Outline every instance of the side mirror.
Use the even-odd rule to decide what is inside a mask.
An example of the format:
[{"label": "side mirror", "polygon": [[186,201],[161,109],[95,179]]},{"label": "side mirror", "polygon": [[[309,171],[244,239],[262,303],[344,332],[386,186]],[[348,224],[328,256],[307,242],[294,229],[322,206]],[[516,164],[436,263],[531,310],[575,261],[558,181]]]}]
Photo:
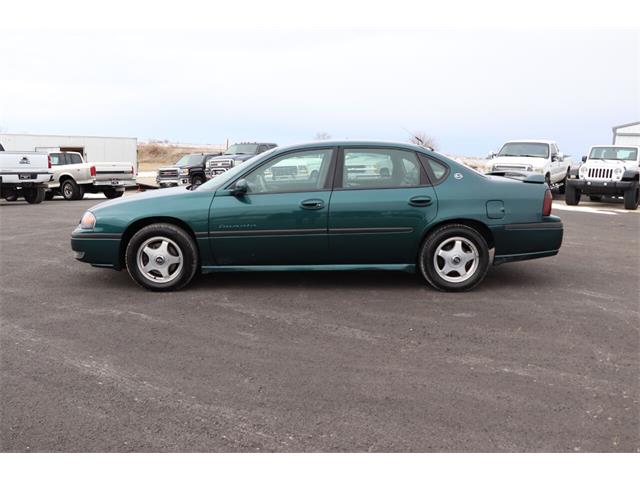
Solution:
[{"label": "side mirror", "polygon": [[552,163],[553,162],[562,160],[561,159],[561,156],[558,155],[560,154],[553,154],[551,158]]},{"label": "side mirror", "polygon": [[490,151],[488,154],[487,158],[490,159],[491,159],[495,158],[496,154],[494,151]]},{"label": "side mirror", "polygon": [[236,181],[236,182],[232,191],[233,195],[238,196],[242,196],[244,195],[248,192],[249,188],[247,180],[243,178]]},{"label": "side mirror", "polygon": [[583,163],[587,161],[587,156],[585,155],[586,156],[582,156],[582,161]]}]

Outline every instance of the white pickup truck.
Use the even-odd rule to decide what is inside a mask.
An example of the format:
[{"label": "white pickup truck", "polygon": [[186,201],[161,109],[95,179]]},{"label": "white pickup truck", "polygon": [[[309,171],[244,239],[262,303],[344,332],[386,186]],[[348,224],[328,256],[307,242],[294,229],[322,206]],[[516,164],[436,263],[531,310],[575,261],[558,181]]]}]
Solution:
[{"label": "white pickup truck", "polygon": [[48,186],[47,199],[53,198],[54,195],[61,195],[67,200],[77,200],[82,199],[85,193],[102,193],[109,199],[122,196],[127,186],[135,186],[136,182],[133,167],[130,163],[87,163],[79,152],[49,152],[51,160],[53,177]]},{"label": "white pickup truck", "polygon": [[535,172],[543,175],[548,186],[557,185],[562,193],[564,192],[566,181],[571,163],[570,158],[561,153],[555,141],[545,140],[513,140],[505,143],[497,154],[490,153],[490,159],[487,164],[487,169],[491,172],[507,171],[524,172]]},{"label": "white pickup truck", "polygon": [[12,202],[23,196],[28,203],[34,204],[43,202],[48,182],[51,178],[50,159],[47,153],[37,152],[6,152],[0,143],[0,197]]},{"label": "white pickup truck", "polygon": [[583,193],[589,195],[591,201],[600,201],[604,195],[619,197],[623,196],[625,209],[634,210],[638,208],[640,200],[640,147],[636,146],[604,145],[591,146],[589,155],[582,157],[582,165],[571,169],[565,194],[565,200],[568,205],[577,205]]}]

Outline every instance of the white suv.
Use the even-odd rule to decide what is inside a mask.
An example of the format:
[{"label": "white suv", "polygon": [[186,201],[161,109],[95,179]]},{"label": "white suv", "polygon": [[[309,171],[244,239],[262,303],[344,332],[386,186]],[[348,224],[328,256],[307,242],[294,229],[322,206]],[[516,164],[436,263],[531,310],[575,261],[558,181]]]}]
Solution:
[{"label": "white suv", "polygon": [[497,154],[490,153],[491,158],[487,164],[487,169],[491,172],[507,171],[539,173],[543,175],[548,185],[558,185],[562,194],[570,166],[570,159],[560,152],[556,142],[547,140],[513,140],[505,143]]},{"label": "white suv", "polygon": [[567,184],[565,200],[568,205],[578,205],[582,193],[588,194],[592,201],[600,201],[603,195],[624,196],[624,205],[626,209],[634,210],[638,208],[640,197],[639,177],[640,173],[640,148],[635,146],[597,145],[591,147],[589,155],[582,158],[583,164],[578,168],[572,168]]}]

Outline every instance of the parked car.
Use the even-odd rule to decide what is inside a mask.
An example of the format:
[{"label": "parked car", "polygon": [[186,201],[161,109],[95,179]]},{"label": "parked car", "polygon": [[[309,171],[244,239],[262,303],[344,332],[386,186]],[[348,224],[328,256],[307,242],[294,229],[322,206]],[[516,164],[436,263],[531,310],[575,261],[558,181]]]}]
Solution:
[{"label": "parked car", "polygon": [[67,200],[81,200],[85,193],[103,193],[105,197],[110,199],[122,196],[127,186],[136,186],[134,167],[128,163],[113,163],[95,164],[87,163],[81,154],[76,152],[50,152],[49,155],[51,160],[53,177],[48,186],[47,199],[51,199],[56,195],[60,195]]},{"label": "parked car", "polygon": [[545,140],[513,140],[505,143],[497,154],[490,154],[491,158],[487,164],[487,169],[492,172],[509,171],[538,173],[543,175],[548,185],[557,185],[561,193],[564,192],[565,184],[571,163],[569,156],[563,155],[560,151],[555,141]]},{"label": "parked car", "polygon": [[257,155],[277,147],[276,143],[252,143],[247,142],[243,143],[238,143],[231,146],[221,155],[215,158],[210,159],[207,163],[206,174],[207,178],[211,178],[220,174],[248,160]]},{"label": "parked car", "polygon": [[173,166],[160,168],[155,182],[162,188],[180,186],[187,186],[191,185],[197,188],[200,185],[205,182],[207,178],[205,173],[207,161],[220,155],[219,153],[195,153],[185,155],[178,160]]},{"label": "parked car", "polygon": [[35,204],[44,201],[47,183],[51,177],[51,165],[49,156],[42,152],[7,152],[0,143],[0,197],[12,202],[22,197],[29,203]]},{"label": "parked car", "polygon": [[[77,259],[100,267],[126,268],[134,281],[150,290],[174,290],[186,286],[197,272],[300,270],[354,270],[359,269],[417,271],[437,290],[466,291],[481,283],[493,258],[493,264],[557,255],[564,231],[560,218],[551,215],[552,196],[541,174],[523,174],[523,180],[482,174],[423,147],[403,143],[328,141],[270,150],[218,176],[195,190],[180,188],[147,192],[95,206],[86,211],[70,240]],[[296,157],[296,163],[314,165],[321,159],[318,177],[275,177],[265,173]],[[351,166],[360,163],[363,156],[375,155],[390,168],[390,175],[347,175]]]},{"label": "parked car", "polygon": [[583,193],[588,195],[592,201],[600,201],[604,195],[617,196],[623,196],[625,209],[634,210],[638,208],[640,197],[640,163],[639,146],[596,145],[591,147],[589,155],[582,157],[582,166],[571,168],[565,194],[565,200],[568,205],[577,205]]}]

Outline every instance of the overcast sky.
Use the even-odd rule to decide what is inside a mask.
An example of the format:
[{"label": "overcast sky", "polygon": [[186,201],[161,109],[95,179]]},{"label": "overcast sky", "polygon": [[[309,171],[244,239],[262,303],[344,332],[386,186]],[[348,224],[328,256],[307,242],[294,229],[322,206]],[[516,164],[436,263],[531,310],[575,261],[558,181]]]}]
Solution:
[{"label": "overcast sky", "polygon": [[237,30],[158,28],[144,31],[76,30],[72,26],[0,31],[0,128],[5,132],[79,134],[135,136],[142,140],[151,138],[194,143],[222,143],[225,139],[274,141],[281,144],[311,140],[318,131],[327,132],[334,138],[408,139],[404,129],[425,131],[436,139],[442,152],[482,156],[510,138],[549,138],[557,140],[565,153],[580,156],[591,143],[611,142],[611,126],[640,120],[640,33],[631,31],[474,31],[290,30],[244,29],[239,21]]}]

